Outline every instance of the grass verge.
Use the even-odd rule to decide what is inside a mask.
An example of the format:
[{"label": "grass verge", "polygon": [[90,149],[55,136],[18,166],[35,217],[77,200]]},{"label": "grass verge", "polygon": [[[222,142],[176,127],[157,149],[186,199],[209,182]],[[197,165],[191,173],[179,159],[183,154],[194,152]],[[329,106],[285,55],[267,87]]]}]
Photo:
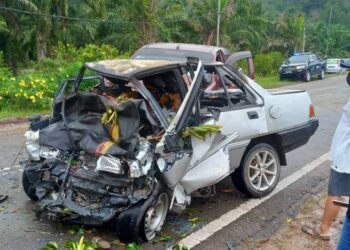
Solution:
[{"label": "grass verge", "polygon": [[268,89],[273,88],[294,84],[302,82],[297,80],[295,81],[291,81],[285,80],[281,81],[279,78],[279,76],[275,75],[277,76],[267,76],[269,77],[256,76],[256,82],[260,84],[263,87]]},{"label": "grass verge", "polygon": [[[278,75],[265,77],[263,76],[256,75],[256,82],[260,84],[263,87],[267,89],[275,88],[290,85],[301,83],[306,81],[298,80],[284,80],[282,81],[280,80]],[[339,74],[326,74],[325,79],[330,78],[340,76]],[[312,81],[317,80],[316,76],[315,78],[312,78]]]},{"label": "grass verge", "polygon": [[19,110],[20,109],[13,110],[9,109],[1,110],[0,113],[0,120],[2,120],[8,118],[23,118],[27,116],[29,116],[33,114],[45,114],[49,113],[49,110],[32,109],[28,109],[24,108]]}]

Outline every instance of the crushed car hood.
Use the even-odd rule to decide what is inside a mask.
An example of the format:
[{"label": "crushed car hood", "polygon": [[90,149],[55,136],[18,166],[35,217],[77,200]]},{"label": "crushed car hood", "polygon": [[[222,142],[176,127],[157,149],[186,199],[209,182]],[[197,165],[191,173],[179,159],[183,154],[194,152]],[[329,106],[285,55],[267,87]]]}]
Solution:
[{"label": "crushed car hood", "polygon": [[[67,129],[63,120],[58,121],[45,128],[40,130],[39,141],[40,145],[51,147],[66,151],[69,151],[73,149],[67,130],[68,128],[75,144],[79,146],[79,149],[88,153],[96,155],[104,154],[113,155],[121,155],[132,154],[135,148],[137,141],[140,120],[147,121],[153,128],[157,129],[157,124],[146,107],[145,101],[139,99],[130,100],[118,106],[116,109],[118,113],[119,139],[115,143],[111,137],[110,131],[111,127],[101,123],[102,113],[106,111],[107,98],[103,96],[86,92],[82,93],[78,93],[66,100],[65,115],[67,123]],[[62,105],[62,103],[57,103],[56,106]],[[60,107],[55,108],[60,109]]]}]

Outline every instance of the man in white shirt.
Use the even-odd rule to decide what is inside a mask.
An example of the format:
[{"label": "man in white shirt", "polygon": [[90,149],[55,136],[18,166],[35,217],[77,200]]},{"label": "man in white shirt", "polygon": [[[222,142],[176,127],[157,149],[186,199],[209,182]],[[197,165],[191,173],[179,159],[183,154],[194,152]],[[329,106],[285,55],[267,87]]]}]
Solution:
[{"label": "man in white shirt", "polygon": [[330,155],[332,163],[331,171],[328,188],[328,195],[325,206],[322,221],[318,228],[308,225],[302,225],[302,231],[308,234],[323,240],[330,240],[330,228],[340,209],[340,206],[334,205],[333,200],[341,200],[341,196],[350,196],[350,99],[344,107],[342,115],[335,132],[331,147]]}]

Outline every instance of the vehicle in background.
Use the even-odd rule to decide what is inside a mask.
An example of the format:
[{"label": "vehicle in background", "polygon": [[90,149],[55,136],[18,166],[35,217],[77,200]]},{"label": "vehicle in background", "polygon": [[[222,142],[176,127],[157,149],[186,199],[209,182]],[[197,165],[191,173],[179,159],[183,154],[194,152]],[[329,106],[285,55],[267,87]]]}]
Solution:
[{"label": "vehicle in background", "polygon": [[325,75],[326,66],[326,62],[320,57],[316,54],[312,53],[296,53],[284,62],[279,69],[280,80],[289,79],[301,79],[306,81],[310,81],[313,76],[318,76],[319,79],[324,79]]},{"label": "vehicle in background", "polygon": [[[188,57],[195,57],[200,59],[203,63],[207,63],[220,62],[225,63],[235,61],[236,63],[236,56],[233,61],[230,53],[228,49],[221,47],[212,46],[206,45],[192,44],[178,43],[152,43],[146,45],[142,47],[133,54],[131,58],[140,60],[163,60],[182,61],[186,61]],[[247,66],[248,70],[247,75],[252,79],[254,79],[254,67],[253,60],[251,52],[247,51],[243,51],[234,54],[240,57],[240,60],[246,59]],[[239,67],[236,65],[232,65],[230,66]],[[229,61],[228,59],[231,57]]]},{"label": "vehicle in background", "polygon": [[347,59],[342,59],[340,63],[340,67],[347,69],[350,68],[350,58],[345,58]]},{"label": "vehicle in background", "polygon": [[346,70],[340,66],[341,62],[345,61],[344,60],[339,58],[331,58],[326,60],[326,73],[334,73],[341,74],[345,72]]}]

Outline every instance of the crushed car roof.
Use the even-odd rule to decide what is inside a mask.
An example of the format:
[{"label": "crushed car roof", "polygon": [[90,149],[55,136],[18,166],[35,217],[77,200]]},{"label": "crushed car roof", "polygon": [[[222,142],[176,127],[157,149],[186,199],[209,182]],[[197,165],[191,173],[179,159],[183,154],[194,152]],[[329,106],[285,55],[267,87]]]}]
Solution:
[{"label": "crushed car roof", "polygon": [[214,46],[198,44],[194,44],[178,43],[153,43],[146,45],[143,47],[152,48],[172,49],[175,50],[185,50],[202,52],[213,53],[215,54],[216,51],[224,48]]},{"label": "crushed car roof", "polygon": [[112,60],[104,60],[102,61],[85,63],[85,67],[104,75],[112,77],[116,77],[121,78],[127,80],[131,78],[132,76],[144,73],[149,71],[156,70],[163,68],[167,68],[181,65],[181,62],[170,61],[164,60],[145,60],[123,59],[114,59]]}]

